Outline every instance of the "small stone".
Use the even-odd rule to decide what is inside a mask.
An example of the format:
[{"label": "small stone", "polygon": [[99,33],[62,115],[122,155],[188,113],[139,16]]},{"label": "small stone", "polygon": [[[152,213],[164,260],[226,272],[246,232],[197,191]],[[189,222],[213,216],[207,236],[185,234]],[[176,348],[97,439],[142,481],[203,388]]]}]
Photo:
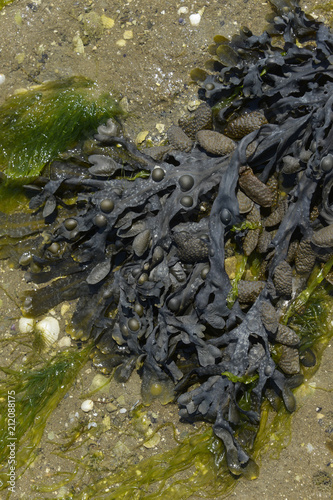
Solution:
[{"label": "small stone", "polygon": [[118,441],[115,445],[113,449],[113,452],[116,457],[121,457],[126,456],[130,454],[130,450],[128,448],[122,441]]},{"label": "small stone", "polygon": [[63,303],[65,304],[62,304],[61,309],[61,316],[63,316],[69,311],[70,307],[71,306],[67,303]]},{"label": "small stone", "polygon": [[314,450],[314,446],[310,443],[309,442],[306,446],[307,451],[310,453],[312,453]]},{"label": "small stone", "polygon": [[78,54],[83,54],[84,52],[85,51],[83,42],[79,34],[77,33],[72,39],[74,47],[74,51]]},{"label": "small stone", "polygon": [[112,413],[116,411],[117,410],[117,406],[112,403],[108,403],[106,406],[107,411],[110,413]]},{"label": "small stone", "polygon": [[137,145],[143,143],[149,133],[149,131],[145,130],[140,132],[139,132],[137,136],[135,141]]},{"label": "small stone", "polygon": [[120,47],[124,47],[126,44],[126,40],[122,39],[120,39],[116,41],[116,45]]},{"label": "small stone", "polygon": [[126,403],[124,395],[122,395],[118,397],[117,400],[116,400],[119,405],[125,405]]},{"label": "small stone", "polygon": [[105,416],[102,422],[102,424],[105,430],[109,430],[111,429],[111,425],[110,416],[106,415],[108,416]]},{"label": "small stone", "polygon": [[159,123],[156,124],[156,129],[157,129],[159,133],[163,133],[165,129],[165,124]]},{"label": "small stone", "polygon": [[70,493],[69,489],[64,486],[61,486],[58,490],[57,495],[56,493],[56,498],[62,499],[64,498],[68,498],[70,494]]},{"label": "small stone", "polygon": [[71,338],[68,336],[63,336],[58,342],[58,346],[61,347],[70,347],[71,345]]},{"label": "small stone", "polygon": [[127,97],[126,96],[122,98],[119,102],[120,105],[123,111],[128,112],[130,107],[129,105],[129,101]]},{"label": "small stone", "polygon": [[226,273],[227,273],[230,279],[234,279],[236,275],[237,265],[237,258],[234,256],[226,258],[224,264]]}]

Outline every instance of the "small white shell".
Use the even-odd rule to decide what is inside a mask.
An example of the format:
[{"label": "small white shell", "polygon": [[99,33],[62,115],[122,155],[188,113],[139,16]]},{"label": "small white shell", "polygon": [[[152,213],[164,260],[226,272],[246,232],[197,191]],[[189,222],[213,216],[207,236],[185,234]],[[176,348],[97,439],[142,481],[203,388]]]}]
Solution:
[{"label": "small white shell", "polygon": [[5,81],[5,75],[4,74],[0,74],[0,85],[4,83]]},{"label": "small white shell", "polygon": [[198,26],[200,23],[201,19],[201,15],[198,13],[194,14],[191,14],[189,17],[191,26]]},{"label": "small white shell", "polygon": [[184,6],[182,7],[180,7],[177,12],[179,14],[177,15],[187,14],[188,12],[188,7]]},{"label": "small white shell", "polygon": [[93,401],[88,399],[89,400],[85,400],[81,405],[81,410],[85,412],[88,412],[92,410],[94,405]]},{"label": "small white shell", "polygon": [[33,318],[27,318],[24,317],[20,318],[18,326],[20,333],[24,334],[32,332],[34,328],[35,322]]},{"label": "small white shell", "polygon": [[50,346],[55,343],[58,339],[60,330],[59,323],[57,319],[51,316],[46,317],[37,323],[36,329],[38,330],[45,341],[46,345]]}]

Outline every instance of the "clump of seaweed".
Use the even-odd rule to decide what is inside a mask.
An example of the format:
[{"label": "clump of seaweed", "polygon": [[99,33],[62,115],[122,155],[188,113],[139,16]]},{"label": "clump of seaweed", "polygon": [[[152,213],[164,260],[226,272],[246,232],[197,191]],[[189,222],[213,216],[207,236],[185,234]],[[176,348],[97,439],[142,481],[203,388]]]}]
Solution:
[{"label": "clump of seaweed", "polygon": [[[301,357],[302,338],[290,321],[294,313],[307,304],[317,286],[328,274],[332,265],[333,228],[332,185],[333,159],[332,150],[333,36],[327,27],[304,14],[295,1],[272,0],[275,11],[267,31],[256,37],[247,28],[230,41],[216,39],[214,72],[201,72],[201,97],[206,101],[193,119],[172,128],[168,135],[169,145],[159,150],[139,151],[112,119],[99,127],[95,140],[73,153],[70,158],[51,163],[47,177],[40,177],[35,184],[38,191],[29,203],[38,220],[42,214],[48,226],[42,237],[34,238],[33,250],[19,255],[19,262],[27,272],[27,279],[39,284],[52,283],[24,296],[23,312],[37,317],[64,300],[78,299],[69,331],[74,339],[95,341],[94,364],[106,373],[114,372],[117,381],[125,382],[136,367],[142,375],[143,400],[161,397],[164,403],[177,399],[181,418],[192,421],[203,420],[212,423],[214,434],[224,443],[227,468],[236,476],[246,473],[254,440],[260,426],[262,397],[281,398],[289,413],[296,410],[296,401],[292,391],[303,382],[303,366],[309,365],[311,354]],[[226,260],[235,257],[233,277],[227,271]],[[284,303],[294,298],[289,313],[284,311]],[[76,202],[66,204],[69,195]],[[315,267],[316,278],[309,276]]]}]

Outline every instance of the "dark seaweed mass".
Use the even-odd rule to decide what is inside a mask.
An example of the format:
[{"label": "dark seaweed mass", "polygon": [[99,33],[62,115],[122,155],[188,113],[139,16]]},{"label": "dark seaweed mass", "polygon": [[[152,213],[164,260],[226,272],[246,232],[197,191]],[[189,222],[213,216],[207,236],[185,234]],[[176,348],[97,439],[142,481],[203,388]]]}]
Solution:
[{"label": "dark seaweed mass", "polygon": [[[159,149],[140,151],[119,132],[119,125],[111,121],[100,127],[93,145],[51,165],[52,181],[39,180],[39,190],[29,205],[51,225],[22,255],[20,262],[27,270],[29,279],[37,283],[54,282],[25,297],[25,314],[39,315],[63,300],[78,299],[72,322],[72,335],[78,339],[95,338],[97,348],[93,362],[107,372],[116,367],[116,377],[124,382],[136,366],[141,371],[143,396],[147,401],[159,393],[164,402],[177,398],[182,418],[212,421],[214,431],[225,443],[229,468],[239,474],[249,459],[246,447],[235,434],[239,422],[248,421],[254,430],[260,420],[260,406],[265,393],[274,393],[282,398],[289,412],[296,408],[291,389],[301,383],[298,336],[292,329],[279,323],[279,312],[283,301],[300,292],[315,262],[325,261],[332,251],[333,130],[332,125],[333,79],[333,37],[328,28],[305,15],[294,1],[273,0],[275,12],[266,31],[258,37],[245,28],[229,42],[217,39],[214,69],[203,75],[199,95],[205,101],[190,120],[172,128],[169,134],[169,144]],[[249,271],[235,280],[227,265],[244,253],[251,262],[260,257],[261,269],[256,275]],[[280,358],[270,355],[274,345],[280,348]],[[71,206],[68,199],[75,194],[78,200]],[[254,380],[251,392],[244,379]],[[244,394],[249,395],[251,401],[244,405]],[[202,129],[213,129],[214,133],[200,133]]]}]

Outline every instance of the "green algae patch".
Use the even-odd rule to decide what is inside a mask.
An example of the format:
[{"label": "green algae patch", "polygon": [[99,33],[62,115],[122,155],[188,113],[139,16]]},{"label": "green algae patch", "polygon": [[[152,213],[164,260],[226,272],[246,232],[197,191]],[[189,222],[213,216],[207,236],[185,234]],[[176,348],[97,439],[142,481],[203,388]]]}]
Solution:
[{"label": "green algae patch", "polygon": [[[226,463],[224,450],[220,440],[215,437],[211,428],[205,430],[201,428],[181,441],[176,447],[166,452],[158,454],[134,464],[129,462],[124,464],[115,471],[96,481],[88,482],[89,486],[76,485],[76,493],[71,494],[67,491],[67,498],[75,500],[91,499],[115,499],[130,500],[134,499],[157,500],[161,498],[177,500],[190,498],[194,493],[199,493],[201,498],[221,498],[235,487],[237,481],[229,473]],[[79,466],[74,475],[78,474],[80,468],[88,470],[86,460],[91,457],[86,457]],[[40,492],[52,491],[50,489],[38,486],[36,490]],[[64,486],[67,480],[57,484],[58,488]],[[86,480],[81,483],[87,484]]]},{"label": "green algae patch", "polygon": [[0,184],[0,211],[7,214],[17,212],[28,212],[27,206],[28,208],[29,199],[24,188],[20,182],[14,182],[5,182],[2,184]]},{"label": "green algae patch", "polygon": [[[203,433],[196,434],[186,439],[174,450],[155,456],[116,474],[108,476],[96,484],[89,486],[82,494],[72,497],[76,499],[90,498],[109,499],[144,499],[149,500],[164,498],[183,499],[188,498],[197,491],[205,492],[206,498],[226,493],[232,488],[234,481],[228,474],[225,468],[225,476],[215,462],[217,452],[216,447],[222,452],[221,443],[214,437],[211,428]],[[186,481],[177,480],[168,485],[170,479],[181,472],[189,469],[194,466],[194,471]],[[155,492],[149,492],[149,486],[155,483],[159,484]]]},{"label": "green algae patch", "polygon": [[[109,94],[100,95],[97,84],[84,77],[76,76],[47,82],[9,97],[0,108],[0,121],[2,125],[0,132],[0,142],[2,146],[0,152],[0,168],[6,179],[16,179],[25,180],[39,175],[44,166],[50,161],[69,148],[74,146],[77,141],[88,136],[88,134],[96,130],[97,126],[108,119],[122,114],[121,108]],[[5,196],[0,192],[0,198]]]},{"label": "green algae patch", "polygon": [[14,1],[15,0],[0,0],[0,11],[7,5],[8,5]]},{"label": "green algae patch", "polygon": [[[308,303],[311,304],[311,298],[315,291],[317,294],[319,290],[324,290],[319,287],[323,281],[329,274],[333,265],[333,256],[320,268],[316,266],[309,279],[307,284],[307,288],[300,293],[290,304],[287,310],[282,317],[282,323],[287,324],[288,320],[295,314],[306,309]],[[324,304],[326,300],[322,299],[322,304]],[[320,324],[317,326],[320,327]]]},{"label": "green algae patch", "polygon": [[283,404],[281,404],[277,412],[273,411],[267,399],[263,404],[261,410],[261,417],[259,429],[255,441],[252,455],[253,459],[259,462],[263,459],[268,457],[271,459],[278,459],[282,450],[286,448],[290,443],[291,439],[291,433],[292,415],[288,412]]},{"label": "green algae patch", "polygon": [[22,475],[27,467],[34,461],[37,455],[37,448],[42,436],[47,420],[72,385],[78,374],[87,361],[92,347],[88,345],[85,349],[78,351],[70,349],[58,354],[53,358],[41,364],[38,369],[32,368],[36,363],[36,356],[32,353],[28,367],[18,370],[6,367],[0,367],[3,376],[0,382],[0,462],[2,469],[0,476],[0,490],[8,488],[11,454],[10,444],[15,451],[15,467],[17,476]]}]

